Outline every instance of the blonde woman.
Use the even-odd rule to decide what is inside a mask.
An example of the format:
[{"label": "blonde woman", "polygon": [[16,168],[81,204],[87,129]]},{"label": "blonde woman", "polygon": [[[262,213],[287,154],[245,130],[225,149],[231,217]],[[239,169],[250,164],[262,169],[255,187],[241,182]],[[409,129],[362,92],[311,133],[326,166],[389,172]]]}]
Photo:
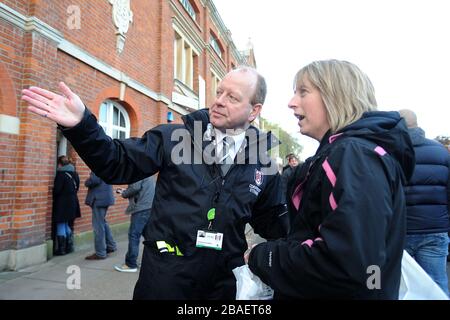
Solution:
[{"label": "blonde woman", "polygon": [[377,112],[374,89],[368,77],[355,65],[345,61],[329,60],[313,62],[301,69],[295,76],[295,93],[289,104],[299,122],[300,132],[319,141],[320,145],[315,155],[307,160],[294,174],[288,185],[288,203],[291,220],[291,229],[287,238],[260,244],[252,249],[249,259],[250,269],[275,290],[275,298],[397,299],[399,290],[401,262],[405,239],[405,216],[406,212],[403,185],[414,169],[414,153],[405,123],[396,112]]}]

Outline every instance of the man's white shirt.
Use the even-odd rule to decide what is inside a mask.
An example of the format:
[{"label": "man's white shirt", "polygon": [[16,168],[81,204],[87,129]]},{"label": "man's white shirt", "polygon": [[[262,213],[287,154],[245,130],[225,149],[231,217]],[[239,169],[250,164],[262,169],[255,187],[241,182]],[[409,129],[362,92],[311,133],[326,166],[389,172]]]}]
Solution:
[{"label": "man's white shirt", "polygon": [[234,144],[232,148],[230,149],[229,154],[233,161],[242,144],[245,138],[245,131],[239,134],[235,135],[227,135],[223,132],[215,128],[214,127],[215,135],[216,151],[218,155],[221,154],[223,148],[223,144],[222,142],[225,137],[228,136],[232,137],[234,140]]}]

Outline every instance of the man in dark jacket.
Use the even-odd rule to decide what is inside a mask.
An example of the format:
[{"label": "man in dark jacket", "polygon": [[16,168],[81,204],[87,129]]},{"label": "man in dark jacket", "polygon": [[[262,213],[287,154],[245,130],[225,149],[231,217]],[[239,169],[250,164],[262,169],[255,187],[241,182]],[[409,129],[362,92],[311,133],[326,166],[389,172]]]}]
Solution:
[{"label": "man in dark jacket", "polygon": [[117,191],[124,198],[130,201],[125,213],[131,215],[128,236],[128,250],[125,259],[125,263],[121,266],[114,266],[115,270],[122,272],[137,272],[138,265],[137,261],[139,250],[139,244],[141,236],[150,216],[155,190],[156,177],[152,176],[129,185],[127,189],[123,190],[119,188]]},{"label": "man in dark jacket", "polygon": [[297,157],[292,153],[291,153],[286,156],[288,163],[285,167],[284,167],[281,175],[283,188],[282,193],[283,191],[283,199],[287,198],[286,197],[287,188],[288,182],[292,176],[295,171],[297,166],[299,165],[299,161]]},{"label": "man in dark jacket", "polygon": [[404,109],[399,111],[400,115],[405,119],[414,148],[416,156],[416,165],[413,175],[406,188],[407,220],[407,233],[405,249],[443,290],[448,294],[448,284],[446,260],[448,253],[448,234],[450,223],[449,219],[450,179],[450,156],[445,147],[436,141],[425,138],[425,132],[418,126],[416,114],[412,110]]},{"label": "man in dark jacket", "polygon": [[274,136],[264,134],[250,124],[260,113],[266,94],[265,80],[253,69],[245,67],[233,70],[225,76],[219,85],[214,103],[209,110],[200,110],[183,117],[184,125],[161,125],[145,133],[141,139],[111,140],[103,131],[92,114],[84,105],[78,96],[61,82],[60,87],[66,97],[35,87],[23,91],[25,100],[31,105],[29,110],[57,122],[62,128],[65,135],[90,168],[109,183],[119,184],[135,182],[159,172],[152,212],[144,233],[145,244],[140,274],[134,293],[134,299],[235,299],[236,283],[232,270],[244,264],[243,255],[247,248],[245,229],[247,222],[253,226],[255,232],[266,238],[277,238],[284,234],[285,205],[281,198],[281,181],[275,163],[268,158],[267,151],[277,142]]},{"label": "man in dark jacket", "polygon": [[92,209],[92,223],[94,234],[95,253],[86,257],[87,260],[101,260],[106,258],[107,254],[117,250],[116,244],[113,238],[112,233],[106,220],[107,208],[115,203],[112,186],[107,184],[101,179],[91,172],[90,177],[85,182],[85,186],[89,189],[86,197],[85,204],[90,206]]}]

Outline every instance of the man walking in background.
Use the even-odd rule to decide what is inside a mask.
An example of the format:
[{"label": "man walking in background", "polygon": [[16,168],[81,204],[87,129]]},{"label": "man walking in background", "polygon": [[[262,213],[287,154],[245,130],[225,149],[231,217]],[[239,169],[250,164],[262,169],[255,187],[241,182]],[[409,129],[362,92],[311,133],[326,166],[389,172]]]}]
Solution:
[{"label": "man walking in background", "polygon": [[95,253],[86,257],[86,260],[101,260],[106,258],[108,253],[111,253],[117,250],[116,244],[113,238],[112,233],[106,220],[107,208],[115,203],[112,186],[107,184],[101,179],[91,172],[90,177],[86,180],[85,185],[88,189],[85,204],[90,206],[92,209],[92,223],[94,234]]},{"label": "man walking in background", "polygon": [[156,179],[154,175],[129,185],[127,189],[123,190],[119,188],[117,192],[121,194],[123,198],[129,199],[129,205],[124,213],[131,215],[130,220],[130,224],[128,234],[128,250],[125,257],[125,263],[121,266],[114,266],[115,270],[122,272],[137,272],[138,265],[137,260],[139,252],[139,244],[144,228],[148,221],[150,216],[155,190]]}]

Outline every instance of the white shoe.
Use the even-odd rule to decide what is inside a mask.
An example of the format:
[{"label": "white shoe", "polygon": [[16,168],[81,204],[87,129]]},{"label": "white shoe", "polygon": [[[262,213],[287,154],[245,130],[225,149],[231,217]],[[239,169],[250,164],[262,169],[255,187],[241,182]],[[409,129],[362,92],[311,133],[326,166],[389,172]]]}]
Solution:
[{"label": "white shoe", "polygon": [[137,268],[131,268],[125,264],[121,265],[123,266],[114,266],[114,269],[120,272],[126,272],[133,273],[137,272]]}]

